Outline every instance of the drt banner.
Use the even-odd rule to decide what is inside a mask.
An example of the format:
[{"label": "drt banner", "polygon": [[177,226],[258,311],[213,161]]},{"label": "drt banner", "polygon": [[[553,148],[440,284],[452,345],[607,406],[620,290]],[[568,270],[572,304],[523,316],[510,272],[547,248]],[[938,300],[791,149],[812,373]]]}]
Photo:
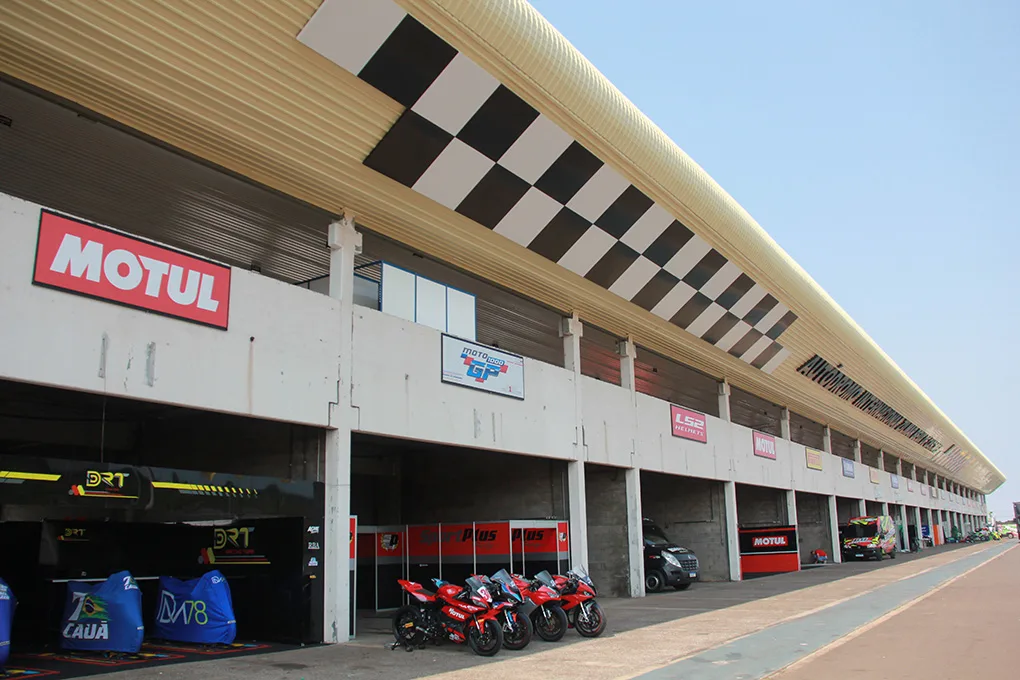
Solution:
[{"label": "drt banner", "polygon": [[61,631],[61,647],[65,649],[137,653],[140,649],[144,635],[141,596],[137,583],[128,571],[122,571],[97,584],[72,581],[67,584],[67,594]]},{"label": "drt banner", "polygon": [[213,570],[196,579],[185,581],[170,577],[160,576],[159,601],[155,624],[155,635],[159,638],[172,641],[202,644],[231,644],[236,636],[236,623],[230,589],[226,579],[219,570]]},{"label": "drt banner", "polygon": [[15,609],[17,605],[17,601],[6,582],[0,579],[0,675],[4,674],[2,673],[10,653],[10,637],[14,613]]}]

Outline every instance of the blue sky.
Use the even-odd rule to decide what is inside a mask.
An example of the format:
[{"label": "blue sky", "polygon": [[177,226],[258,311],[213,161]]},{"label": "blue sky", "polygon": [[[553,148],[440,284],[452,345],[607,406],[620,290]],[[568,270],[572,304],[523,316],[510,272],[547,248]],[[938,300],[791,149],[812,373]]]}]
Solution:
[{"label": "blue sky", "polygon": [[1017,201],[1020,188],[1020,3],[1010,0],[969,3],[936,0],[889,3],[750,2],[695,2],[672,0],[531,0],[532,4],[645,113],[749,211],[1007,475],[1007,482],[989,501],[998,518],[1012,514],[1011,501],[1020,499],[1020,457],[1015,455],[1020,407],[1013,395],[1020,375],[1015,344],[1020,342],[1020,268],[1014,263],[1020,241]]}]

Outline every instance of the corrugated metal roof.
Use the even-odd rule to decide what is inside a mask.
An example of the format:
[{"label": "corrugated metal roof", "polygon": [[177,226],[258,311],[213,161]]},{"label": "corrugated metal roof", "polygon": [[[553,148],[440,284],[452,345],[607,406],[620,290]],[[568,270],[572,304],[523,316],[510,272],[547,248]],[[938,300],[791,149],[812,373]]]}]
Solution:
[{"label": "corrugated metal roof", "polygon": [[[780,298],[801,317],[782,337],[793,356],[770,377],[567,271],[364,167],[362,161],[402,112],[397,103],[297,42],[294,38],[318,6],[318,0],[270,0],[74,2],[51,0],[8,0],[0,4],[0,70],[251,179],[332,213],[350,208],[368,228],[562,311],[576,311],[587,321],[779,403],[914,460],[988,493],[1002,483],[1003,475],[854,322],[715,182],[642,114],[532,8],[521,0],[487,3],[464,0],[399,0],[403,7],[574,136]],[[960,448],[938,457],[796,374],[796,367],[817,352],[918,424]]]}]

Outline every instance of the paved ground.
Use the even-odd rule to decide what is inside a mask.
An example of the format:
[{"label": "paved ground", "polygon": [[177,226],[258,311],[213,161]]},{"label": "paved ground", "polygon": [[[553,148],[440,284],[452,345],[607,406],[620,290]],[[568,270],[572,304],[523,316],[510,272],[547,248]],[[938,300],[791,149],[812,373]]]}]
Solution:
[{"label": "paved ground", "polygon": [[1017,581],[1020,576],[1020,550],[1012,550],[968,573],[927,597],[883,620],[861,629],[851,638],[826,648],[809,659],[774,676],[772,680],[815,680],[819,678],[890,680],[980,679],[985,680],[1014,680],[1020,676],[1020,663],[1016,655],[1020,632],[1020,597],[1017,593]]},{"label": "paved ground", "polygon": [[[667,672],[675,663],[723,648],[737,638],[746,638],[811,612],[843,603],[888,585],[941,569],[962,568],[965,560],[987,560],[990,546],[949,546],[882,562],[829,565],[797,573],[737,583],[699,584],[687,592],[672,592],[641,599],[604,599],[610,629],[600,640],[583,640],[571,630],[561,643],[550,644],[535,640],[523,653],[504,652],[490,660],[477,658],[461,645],[447,645],[409,653],[384,649],[390,638],[387,619],[362,620],[357,641],[347,645],[317,648],[245,658],[135,670],[108,675],[113,680],[181,680],[195,676],[257,680],[317,680],[321,678],[410,678],[433,677],[449,680],[475,679],[483,663],[485,678],[518,678],[524,675],[549,675],[549,668],[556,668],[555,678],[613,679],[634,677],[647,672]],[[774,671],[805,655],[805,650],[797,647],[798,655],[763,670]],[[732,680],[736,675],[706,676]],[[712,661],[706,665],[716,668],[721,666]]]}]

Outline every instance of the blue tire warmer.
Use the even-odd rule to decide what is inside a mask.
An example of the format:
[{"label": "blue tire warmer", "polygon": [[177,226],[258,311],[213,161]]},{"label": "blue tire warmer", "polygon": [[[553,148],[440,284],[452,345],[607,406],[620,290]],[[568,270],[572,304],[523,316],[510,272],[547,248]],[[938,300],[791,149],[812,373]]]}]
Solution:
[{"label": "blue tire warmer", "polygon": [[62,649],[135,653],[140,650],[144,635],[141,599],[141,594],[137,584],[129,572],[123,570],[96,584],[72,581],[67,584],[67,596],[60,636],[60,641]]},{"label": "blue tire warmer", "polygon": [[236,636],[236,624],[229,585],[221,572],[214,570],[196,579],[185,581],[170,577],[159,577],[160,590],[154,629],[156,637],[171,641],[204,644],[231,644]]},{"label": "blue tire warmer", "polygon": [[10,654],[10,645],[12,624],[17,601],[6,582],[0,578],[0,673],[4,669]]}]

